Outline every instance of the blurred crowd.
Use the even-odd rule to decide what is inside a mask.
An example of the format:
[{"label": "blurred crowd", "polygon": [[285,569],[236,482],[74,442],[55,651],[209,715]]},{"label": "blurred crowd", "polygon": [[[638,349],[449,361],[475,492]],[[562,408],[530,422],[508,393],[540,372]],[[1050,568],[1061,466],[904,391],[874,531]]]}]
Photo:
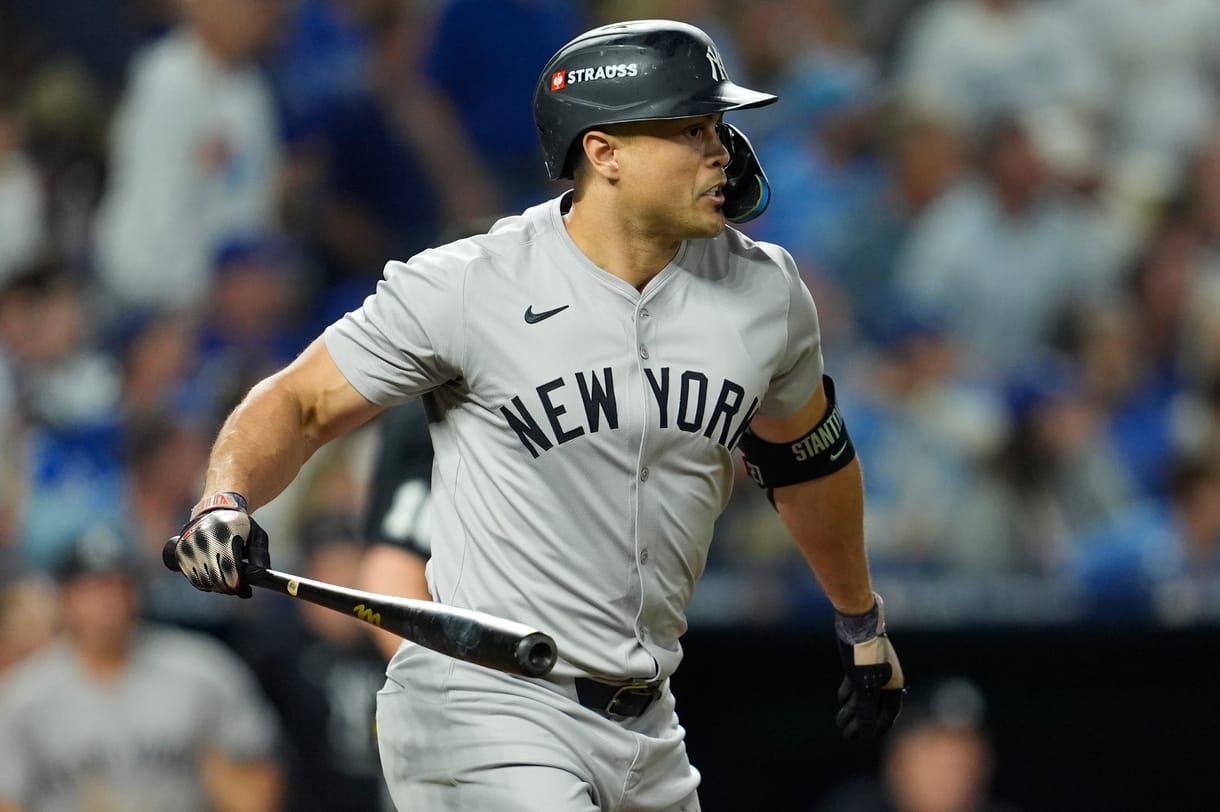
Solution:
[{"label": "blurred crowd", "polygon": [[[284,667],[316,676],[272,701],[302,717],[318,692],[334,699],[330,730],[346,751],[317,761],[357,782],[370,763],[362,706],[342,705],[350,687],[378,681],[376,657],[349,628],[306,617],[287,635],[281,613],[193,591],[160,564],[160,551],[198,496],[207,447],[226,413],[253,383],[290,360],[320,329],[369,295],[384,266],[562,192],[545,178],[529,103],[540,65],[571,36],[599,22],[655,16],[690,21],[713,35],[735,80],[779,94],[779,105],[730,117],[749,134],[774,187],[770,210],[744,230],[783,245],[794,255],[819,305],[826,358],[866,471],[868,545],[878,577],[1034,578],[1065,586],[1087,611],[1118,619],[1220,617],[1220,3],[1206,0],[588,0],[0,0],[0,675],[82,618],[59,617],[53,595],[81,573],[81,543],[106,528],[123,540],[140,615],[234,645],[266,685],[285,684]],[[371,457],[367,430],[322,451],[289,491],[261,512],[279,566],[315,567],[330,581],[352,576]],[[717,534],[708,571],[747,579],[731,615],[781,620],[803,607],[795,579],[810,580],[764,497],[743,477]],[[255,728],[220,743],[257,761],[269,733]],[[277,661],[250,640],[286,642],[302,662]],[[124,587],[82,614],[130,608]],[[277,796],[266,775],[253,779],[253,798]]]},{"label": "blurred crowd", "polygon": [[[738,80],[779,93],[781,104],[733,118],[750,136],[775,187],[770,211],[745,229],[792,251],[819,303],[826,353],[866,467],[868,540],[879,575],[1036,575],[1079,586],[1087,606],[1131,613],[1217,601],[1204,585],[1158,597],[1157,589],[1220,572],[1220,6],[1205,0],[874,0],[758,0],[747,5],[713,0],[60,0],[2,0],[0,10],[0,542],[7,571],[45,569],[98,517],[120,517],[147,563],[150,606],[196,625],[225,625],[231,613],[166,581],[156,554],[195,500],[207,446],[222,418],[251,383],[290,360],[325,324],[363,301],[385,265],[560,192],[544,175],[528,103],[539,65],[574,33],[606,20],[661,16],[691,21],[710,31]],[[281,558],[291,561],[301,529],[317,514],[360,513],[369,459],[359,435],[313,461],[310,474],[263,513]],[[722,524],[709,568],[783,579],[796,555],[760,494],[743,482]],[[760,614],[794,610],[780,597]]]}]

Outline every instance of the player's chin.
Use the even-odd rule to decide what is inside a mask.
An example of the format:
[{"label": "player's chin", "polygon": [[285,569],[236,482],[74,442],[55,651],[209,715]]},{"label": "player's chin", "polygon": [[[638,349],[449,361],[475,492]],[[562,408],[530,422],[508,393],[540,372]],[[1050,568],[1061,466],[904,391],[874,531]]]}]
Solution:
[{"label": "player's chin", "polygon": [[702,201],[704,205],[697,221],[700,232],[697,236],[709,238],[715,237],[722,233],[727,224],[727,220],[722,211],[722,204],[716,202],[710,209],[706,205],[709,201]]}]

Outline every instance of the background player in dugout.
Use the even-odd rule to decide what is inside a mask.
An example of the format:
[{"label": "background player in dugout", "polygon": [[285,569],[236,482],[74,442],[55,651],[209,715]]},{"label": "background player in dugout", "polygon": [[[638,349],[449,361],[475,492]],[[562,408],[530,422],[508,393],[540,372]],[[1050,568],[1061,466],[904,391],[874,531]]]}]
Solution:
[{"label": "background player in dugout", "polygon": [[398,403],[424,397],[434,446],[430,591],[436,600],[526,622],[556,636],[560,662],[546,678],[524,679],[457,661],[410,643],[398,648],[378,700],[379,740],[387,784],[400,809],[697,810],[699,774],[689,763],[667,678],[680,663],[685,610],[733,479],[732,450],[740,447],[833,605],[844,679],[838,722],[848,737],[879,735],[898,715],[904,682],[870,578],[864,546],[862,474],[823,366],[814,304],[786,250],[747,239],[726,223],[745,221],[765,208],[769,190],[748,140],[721,120],[723,112],[773,103],[776,97],[732,84],[712,40],[691,25],[644,20],[593,29],[562,48],[542,70],[533,107],[551,179],[573,177],[575,190],[496,224],[489,232],[389,264],[374,296],[330,327],[288,367],[257,385],[227,419],[211,453],[204,492],[177,544],[178,566],[197,589],[249,596],[245,567],[269,566],[266,536],[248,513],[278,495],[317,448]]}]

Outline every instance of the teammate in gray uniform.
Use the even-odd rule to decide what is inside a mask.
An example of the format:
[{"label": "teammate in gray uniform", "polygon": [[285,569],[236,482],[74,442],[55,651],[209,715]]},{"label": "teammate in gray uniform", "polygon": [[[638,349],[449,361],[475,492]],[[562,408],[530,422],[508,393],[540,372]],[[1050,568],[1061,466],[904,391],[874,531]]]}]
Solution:
[{"label": "teammate in gray uniform", "polygon": [[402,810],[697,810],[699,774],[689,763],[668,680],[681,661],[686,608],[705,562],[713,524],[729,499],[736,447],[788,527],[834,607],[845,675],[838,721],[848,736],[873,736],[888,728],[900,706],[904,681],[870,580],[863,540],[861,470],[824,371],[815,306],[788,253],[779,246],[753,242],[728,225],[759,214],[769,198],[766,178],[743,134],[721,121],[723,112],[769,104],[777,98],[732,84],[712,40],[693,26],[667,21],[642,21],[595,28],[563,47],[542,70],[533,106],[550,176],[574,178],[574,190],[495,224],[488,232],[387,264],[383,280],[361,308],[333,324],[289,367],[257,386],[227,420],[212,453],[204,498],[183,531],[177,563],[196,588],[249,595],[242,566],[267,566],[265,536],[247,512],[277,495],[315,448],[398,402],[424,397],[435,451],[429,587],[434,600],[518,620],[555,635],[560,660],[547,678],[524,679],[450,659],[415,644],[403,644],[391,662],[378,705],[380,747],[388,786]]},{"label": "teammate in gray uniform", "polygon": [[[0,812],[137,812],[169,810],[188,812],[226,811],[272,812],[280,807],[281,775],[277,757],[278,722],[248,668],[229,649],[208,635],[139,622],[135,562],[130,545],[112,525],[98,524],[80,536],[57,566],[65,633],[12,670],[0,687]],[[219,706],[228,710],[223,718],[214,712]]]}]

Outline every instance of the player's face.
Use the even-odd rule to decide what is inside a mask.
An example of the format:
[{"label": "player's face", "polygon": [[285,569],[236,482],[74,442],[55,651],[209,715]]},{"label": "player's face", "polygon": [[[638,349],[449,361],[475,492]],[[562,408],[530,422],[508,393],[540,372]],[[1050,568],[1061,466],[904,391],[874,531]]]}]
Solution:
[{"label": "player's face", "polygon": [[721,117],[717,114],[694,118],[640,122],[629,126],[621,161],[623,194],[630,209],[647,232],[670,238],[683,239],[717,236],[724,229],[726,221],[722,212],[725,169],[729,156],[716,130]]},{"label": "player's face", "polygon": [[138,616],[138,605],[135,587],[127,575],[119,573],[99,573],[79,576],[67,582],[63,589],[63,618],[65,627],[80,646],[95,651],[113,653],[125,645],[135,627]]}]

